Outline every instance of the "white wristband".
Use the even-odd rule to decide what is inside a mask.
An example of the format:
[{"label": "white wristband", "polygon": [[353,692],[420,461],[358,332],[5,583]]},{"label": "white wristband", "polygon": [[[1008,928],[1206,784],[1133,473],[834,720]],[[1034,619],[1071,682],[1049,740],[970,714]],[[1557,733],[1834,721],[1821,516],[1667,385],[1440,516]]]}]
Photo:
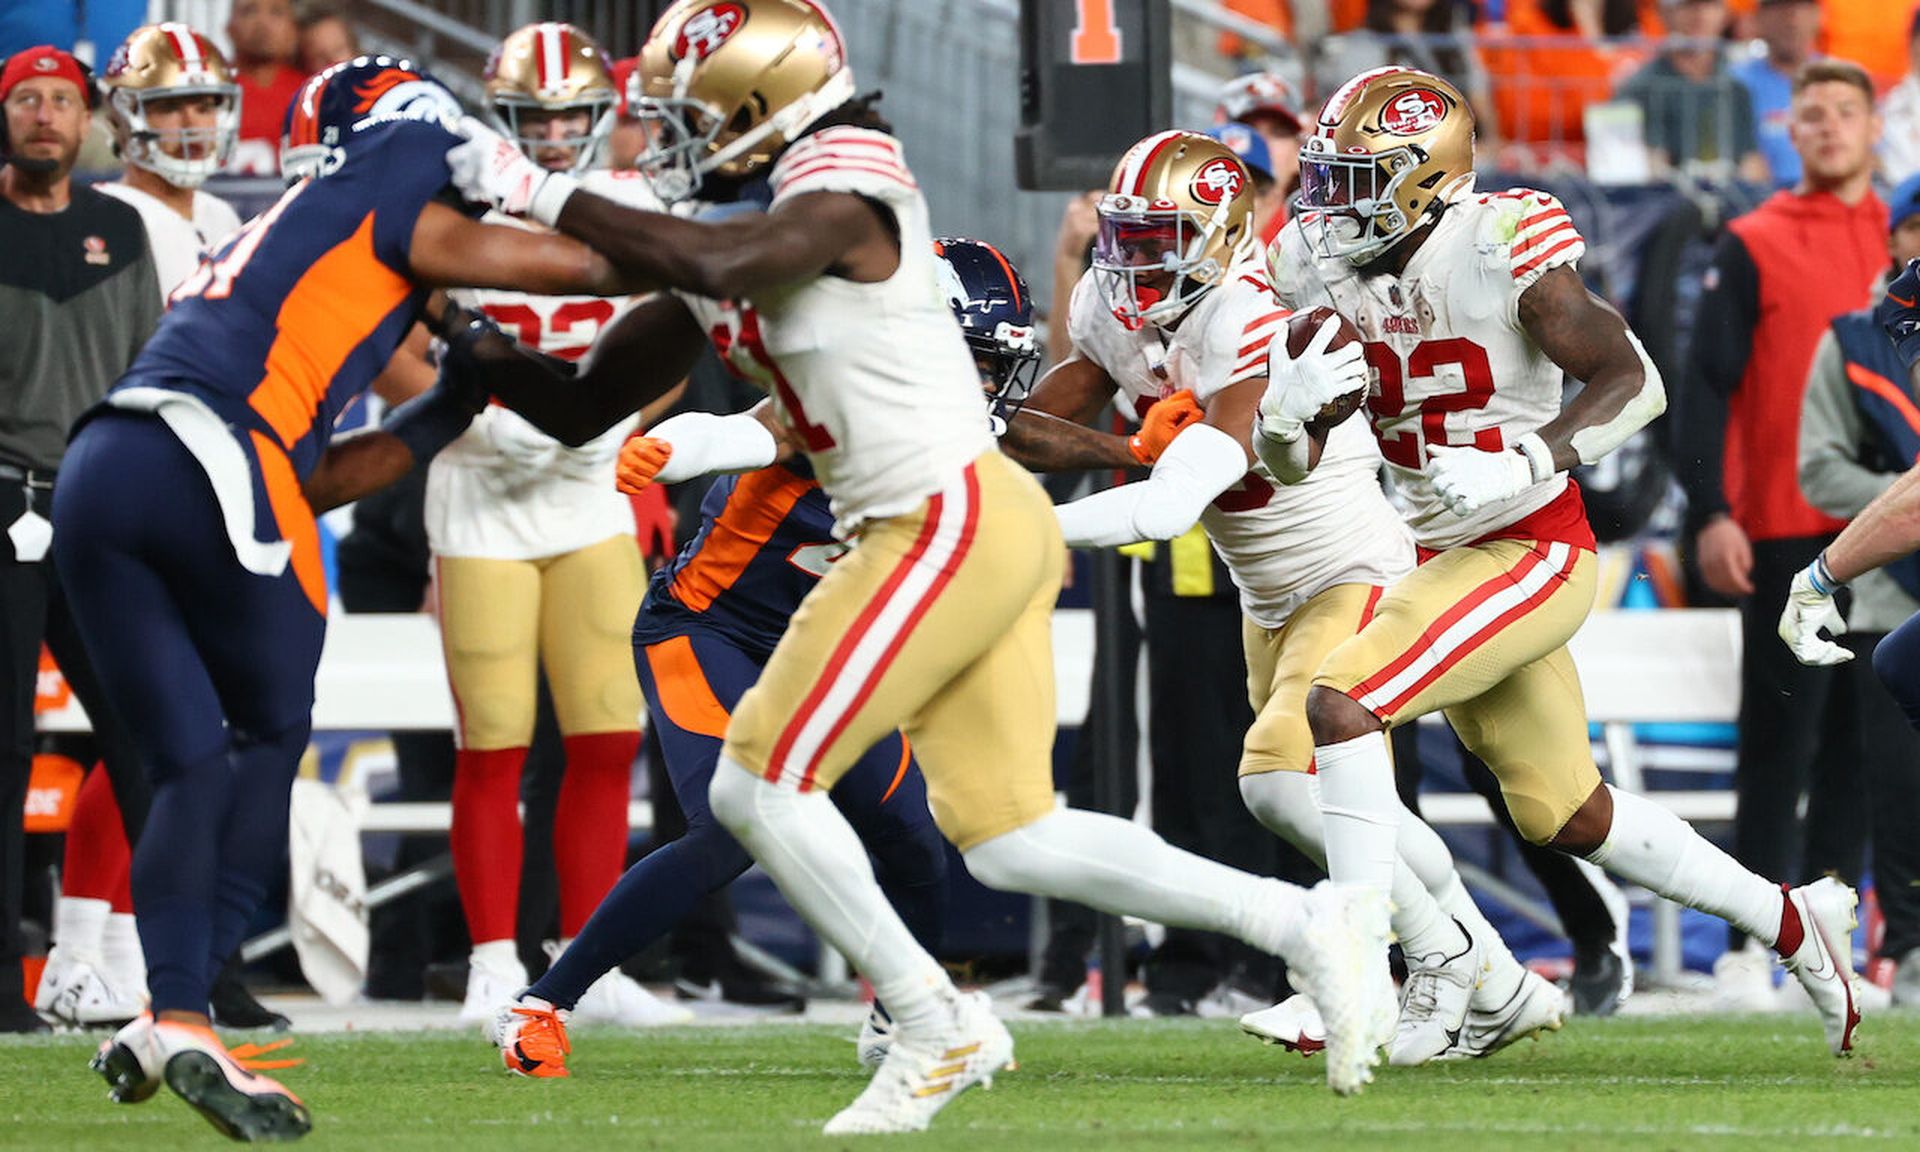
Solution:
[{"label": "white wristband", "polygon": [[1539,483],[1551,477],[1558,470],[1555,466],[1551,450],[1542,437],[1536,432],[1531,432],[1519,438],[1514,447],[1528,462],[1534,483]]},{"label": "white wristband", "polygon": [[556,228],[558,218],[567,201],[579,186],[579,182],[571,176],[560,173],[548,173],[531,199],[527,213],[530,218],[550,228]]}]

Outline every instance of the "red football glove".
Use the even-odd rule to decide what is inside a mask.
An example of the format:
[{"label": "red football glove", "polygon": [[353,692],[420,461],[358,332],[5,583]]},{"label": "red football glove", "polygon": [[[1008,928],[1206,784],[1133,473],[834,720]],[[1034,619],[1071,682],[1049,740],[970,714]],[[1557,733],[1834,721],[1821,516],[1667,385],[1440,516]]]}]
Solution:
[{"label": "red football glove", "polygon": [[1131,453],[1142,465],[1152,466],[1181,430],[1204,419],[1204,412],[1197,403],[1191,389],[1182,389],[1158,401],[1148,409],[1137,432],[1129,439],[1128,446]]}]

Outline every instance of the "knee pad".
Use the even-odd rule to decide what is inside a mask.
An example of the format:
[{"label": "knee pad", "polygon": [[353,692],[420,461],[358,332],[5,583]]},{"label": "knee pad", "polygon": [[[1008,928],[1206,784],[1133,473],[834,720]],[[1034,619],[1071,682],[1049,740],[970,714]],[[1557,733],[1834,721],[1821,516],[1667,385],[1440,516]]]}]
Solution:
[{"label": "knee pad", "polygon": [[708,791],[709,808],[717,822],[737,837],[753,820],[755,799],[761,789],[775,787],[723,754],[715,769]]},{"label": "knee pad", "polygon": [[1246,808],[1267,829],[1291,843],[1317,862],[1324,862],[1324,834],[1312,777],[1303,772],[1274,771],[1240,776],[1240,791]]}]

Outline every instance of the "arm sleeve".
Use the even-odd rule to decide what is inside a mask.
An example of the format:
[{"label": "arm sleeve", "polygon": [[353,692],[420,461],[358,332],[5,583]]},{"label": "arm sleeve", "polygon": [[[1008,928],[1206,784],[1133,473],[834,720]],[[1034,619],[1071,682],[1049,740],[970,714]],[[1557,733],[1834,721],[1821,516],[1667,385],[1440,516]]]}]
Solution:
[{"label": "arm sleeve", "polygon": [[648,436],[671,444],[672,454],[655,478],[657,483],[674,484],[712,473],[745,471],[773,464],[778,454],[778,445],[764,423],[750,411],[722,416],[693,410],[667,419],[646,432]]},{"label": "arm sleeve", "polygon": [[1110,547],[1150,540],[1169,540],[1195,525],[1208,503],[1247,473],[1246,453],[1235,439],[1211,425],[1195,424],[1182,432],[1162,455],[1147,479],[1111,488],[1057,508],[1063,536],[1070,547]]},{"label": "arm sleeve", "polygon": [[1730,231],[1721,237],[1705,279],[1693,333],[1690,361],[1676,399],[1674,425],[1674,459],[1679,478],[1688,498],[1690,523],[1697,528],[1711,516],[1728,511],[1723,482],[1724,443],[1728,418],[1728,401],[1746,371],[1758,314],[1758,271],[1744,242]]},{"label": "arm sleeve", "polygon": [[1897,474],[1876,472],[1862,465],[1860,458],[1864,429],[1835,335],[1830,329],[1822,335],[1811,365],[1804,396],[1798,450],[1798,476],[1806,500],[1830,515],[1851,519],[1892,483]]}]

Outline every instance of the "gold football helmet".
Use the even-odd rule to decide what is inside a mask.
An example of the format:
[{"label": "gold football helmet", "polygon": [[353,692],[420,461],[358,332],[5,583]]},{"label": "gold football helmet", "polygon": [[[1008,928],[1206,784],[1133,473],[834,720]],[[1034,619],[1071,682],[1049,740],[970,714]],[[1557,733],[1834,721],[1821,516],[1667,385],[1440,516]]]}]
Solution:
[{"label": "gold football helmet", "polygon": [[[154,172],[174,186],[195,189],[230,160],[238,135],[242,96],[223,55],[207,37],[183,23],[167,22],[137,28],[115,51],[100,81],[122,155],[131,164]],[[213,97],[216,109],[213,127],[181,127],[161,131],[151,124],[152,103],[195,97]]]},{"label": "gold football helmet", "polygon": [[1474,176],[1474,119],[1469,105],[1455,86],[1432,74],[1404,67],[1385,67],[1359,74],[1337,90],[1324,106],[1300,153],[1302,228],[1317,253],[1361,265],[1385,252],[1414,231],[1429,212],[1472,191]]},{"label": "gold football helmet", "polygon": [[[543,166],[577,173],[592,168],[613,125],[619,97],[608,58],[594,39],[573,25],[557,22],[541,22],[521,27],[506,38],[490,57],[482,78],[497,126],[530,157]],[[545,133],[551,113],[585,111],[587,128],[584,134],[554,137]]]},{"label": "gold football helmet", "polygon": [[1254,254],[1253,185],[1246,166],[1232,150],[1212,137],[1185,131],[1165,131],[1141,140],[1126,152],[1114,170],[1107,193],[1097,203],[1098,231],[1092,264],[1104,301],[1128,328],[1172,323],[1214,286],[1226,279],[1229,268]]},{"label": "gold football helmet", "polygon": [[817,0],[677,0],[657,21],[643,47],[628,92],[628,110],[647,126],[650,144],[636,163],[653,178],[655,191],[669,203],[692,197],[708,174],[738,180],[764,168],[807,127],[854,96],[855,83],[838,26]]}]

